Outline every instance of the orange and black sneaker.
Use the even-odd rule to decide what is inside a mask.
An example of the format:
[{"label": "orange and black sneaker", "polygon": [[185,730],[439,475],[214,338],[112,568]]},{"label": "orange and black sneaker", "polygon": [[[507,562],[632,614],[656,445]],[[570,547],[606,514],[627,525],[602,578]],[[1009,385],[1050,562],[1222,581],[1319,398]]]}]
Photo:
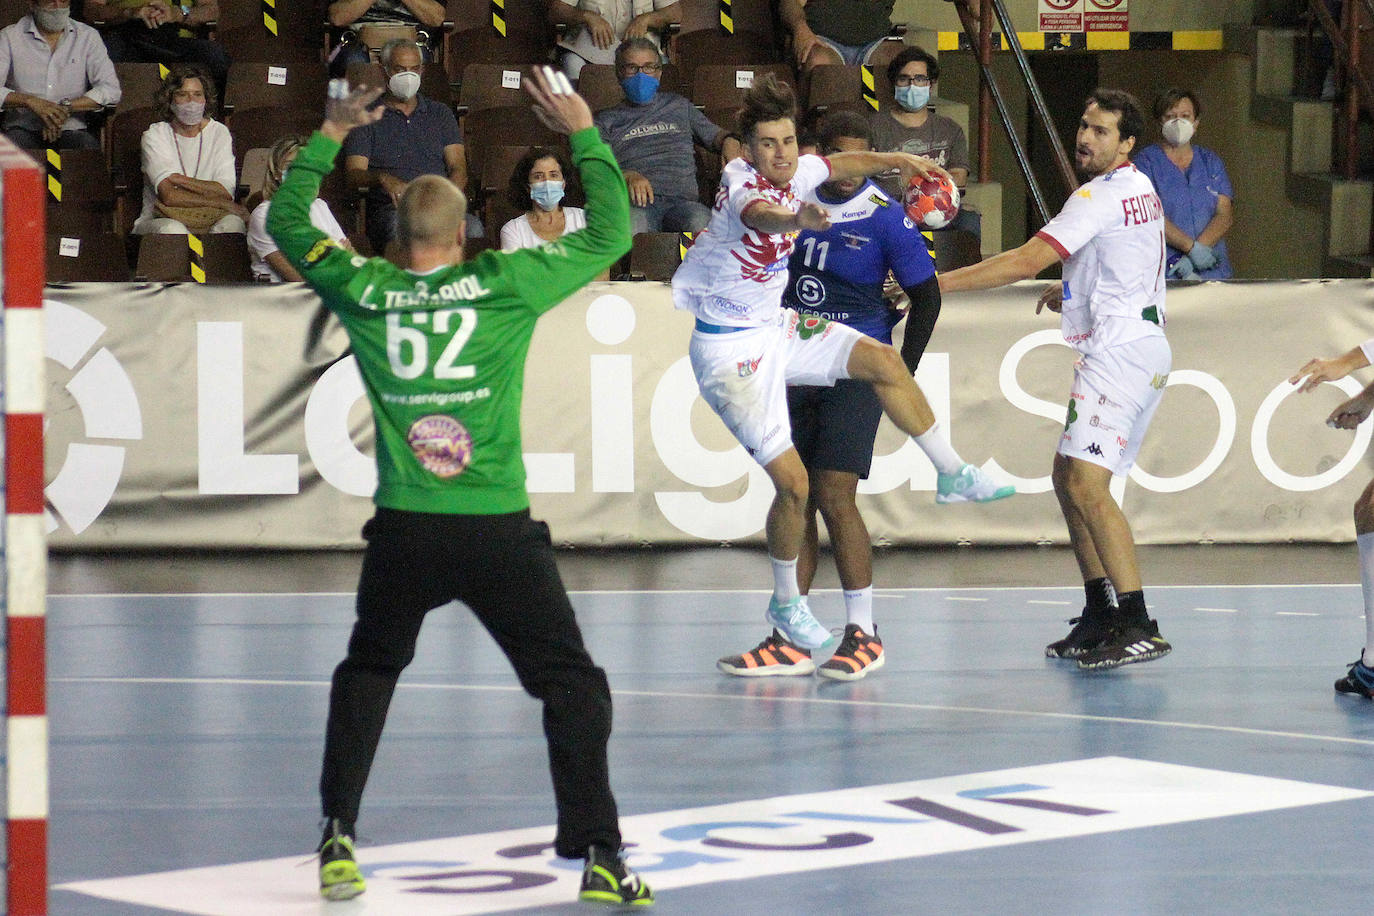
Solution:
[{"label": "orange and black sneaker", "polygon": [[886,663],[882,642],[875,630],[872,635],[867,634],[856,624],[848,624],[845,628],[843,639],[831,658],[820,666],[817,673],[824,677],[849,681],[860,679],[882,667]]},{"label": "orange and black sneaker", "polygon": [[749,677],[785,676],[808,676],[816,669],[808,650],[799,647],[785,639],[778,630],[774,629],[771,634],[751,650],[740,655],[724,657],[717,661],[717,668],[727,674]]}]

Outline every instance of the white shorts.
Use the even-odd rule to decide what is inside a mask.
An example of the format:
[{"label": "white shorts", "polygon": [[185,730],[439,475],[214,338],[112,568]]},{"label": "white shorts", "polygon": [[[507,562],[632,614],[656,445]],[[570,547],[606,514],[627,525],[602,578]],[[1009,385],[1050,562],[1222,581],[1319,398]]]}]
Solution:
[{"label": "white shorts", "polygon": [[723,333],[693,332],[688,354],[702,397],[761,466],[766,466],[792,447],[786,385],[833,385],[836,380],[848,378],[847,361],[861,334],[847,326],[813,316],[800,316],[792,309],[783,309],[775,322],[767,326]]},{"label": "white shorts", "polygon": [[1119,475],[1127,474],[1135,462],[1144,436],[1163,393],[1171,367],[1171,350],[1164,336],[1151,336],[1082,356],[1076,364],[1064,431],[1057,450],[1060,455],[1086,461],[1106,468]]}]

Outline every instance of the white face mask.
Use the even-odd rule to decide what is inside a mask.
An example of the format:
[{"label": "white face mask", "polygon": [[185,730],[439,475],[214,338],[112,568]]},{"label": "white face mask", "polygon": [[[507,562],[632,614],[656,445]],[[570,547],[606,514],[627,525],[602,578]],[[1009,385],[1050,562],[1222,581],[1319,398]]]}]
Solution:
[{"label": "white face mask", "polygon": [[421,79],[420,74],[412,71],[402,71],[390,76],[388,83],[388,88],[392,95],[406,102],[415,96],[419,91]]},{"label": "white face mask", "polygon": [[1184,118],[1174,118],[1164,122],[1162,132],[1165,139],[1171,146],[1178,146],[1188,143],[1194,134],[1195,128],[1191,120]]},{"label": "white face mask", "polygon": [[49,8],[43,7],[35,7],[32,11],[34,20],[40,31],[47,33],[54,33],[64,31],[70,23],[70,7]]},{"label": "white face mask", "polygon": [[175,103],[171,106],[173,114],[177,121],[188,127],[200,124],[203,119],[205,108],[205,101],[190,101],[182,103]]}]

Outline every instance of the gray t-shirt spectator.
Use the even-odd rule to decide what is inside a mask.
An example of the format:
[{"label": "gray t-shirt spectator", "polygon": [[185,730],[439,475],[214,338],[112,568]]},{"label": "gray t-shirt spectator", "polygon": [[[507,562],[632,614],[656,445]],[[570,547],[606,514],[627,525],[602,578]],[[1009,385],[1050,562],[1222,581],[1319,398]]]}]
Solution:
[{"label": "gray t-shirt spectator", "polygon": [[673,93],[660,91],[647,103],[640,105],[624,102],[596,113],[595,123],[606,143],[610,146],[622,170],[640,172],[653,186],[655,199],[662,197],[697,200],[699,196],[696,178],[694,142],[713,149],[722,130],[685,98]]},{"label": "gray t-shirt spectator", "polygon": [[[929,157],[942,167],[969,169],[967,137],[956,121],[931,111],[924,125],[917,128],[908,127],[900,123],[884,110],[871,115],[874,149],[883,152],[902,152]],[[904,190],[899,175],[881,176],[877,183],[891,196],[900,199]]]}]

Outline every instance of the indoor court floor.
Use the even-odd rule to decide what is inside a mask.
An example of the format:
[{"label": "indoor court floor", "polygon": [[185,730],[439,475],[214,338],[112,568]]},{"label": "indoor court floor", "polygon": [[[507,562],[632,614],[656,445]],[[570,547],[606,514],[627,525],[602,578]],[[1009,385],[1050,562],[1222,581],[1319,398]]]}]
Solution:
[{"label": "indoor court floor", "polygon": [[[715,670],[715,658],[750,648],[763,637],[768,567],[762,551],[741,548],[560,552],[560,562],[592,655],[608,672],[616,704],[611,773],[633,862],[657,890],[659,914],[1332,913],[1370,906],[1374,882],[1364,843],[1374,811],[1374,703],[1332,692],[1365,638],[1354,545],[1152,547],[1141,551],[1149,602],[1175,652],[1162,660],[1092,675],[1042,655],[1083,601],[1065,548],[880,550],[874,609],[890,660],[873,676],[850,684],[806,678],[731,678]],[[538,705],[520,691],[502,656],[464,609],[440,608],[427,621],[417,658],[402,679],[363,804],[359,850],[370,890],[352,903],[321,903],[311,851],[319,835],[316,785],[330,674],[348,639],[358,553],[53,556],[47,629],[51,742],[50,913],[66,916],[377,914],[574,913],[579,866],[551,856],[553,809]],[[828,555],[811,606],[825,625],[842,626],[844,613]]]}]

